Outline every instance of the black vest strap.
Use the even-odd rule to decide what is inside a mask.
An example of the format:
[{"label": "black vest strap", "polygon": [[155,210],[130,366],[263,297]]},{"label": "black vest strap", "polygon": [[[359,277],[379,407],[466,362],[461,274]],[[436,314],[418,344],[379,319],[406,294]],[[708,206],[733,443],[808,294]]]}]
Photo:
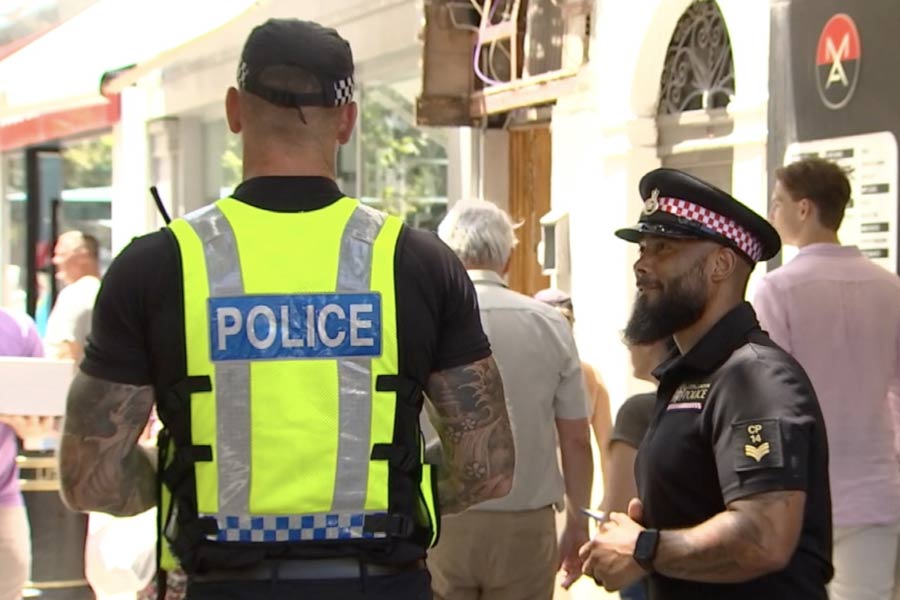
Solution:
[{"label": "black vest strap", "polygon": [[420,523],[425,501],[420,488],[423,472],[420,459],[423,449],[422,434],[419,425],[419,416],[424,398],[421,386],[416,382],[406,377],[380,375],[376,381],[376,390],[382,392],[395,392],[397,399],[395,425],[392,444],[374,444],[371,456],[372,460],[388,460],[391,467],[389,478],[389,514],[367,517],[363,527],[365,531],[384,533],[391,537],[406,539],[424,548],[430,545],[432,527],[438,529],[440,523]]},{"label": "black vest strap", "polygon": [[416,525],[413,519],[406,515],[392,514],[386,515],[366,515],[363,527],[364,533],[385,533],[392,537],[409,538],[414,532]]},{"label": "black vest strap", "polygon": [[190,419],[190,402],[191,394],[195,393],[212,391],[212,382],[208,376],[188,376],[168,389],[158,408],[160,417],[169,429],[177,446],[191,446]]},{"label": "black vest strap", "polygon": [[419,466],[419,461],[418,456],[407,448],[390,444],[374,444],[372,449],[371,460],[388,460],[391,468],[398,469],[408,474],[413,473]]},{"label": "black vest strap", "polygon": [[207,445],[200,446],[196,445],[188,446],[175,446],[171,462],[162,470],[162,481],[172,490],[177,489],[192,472],[194,464],[198,462],[211,462],[213,459],[212,447]]}]

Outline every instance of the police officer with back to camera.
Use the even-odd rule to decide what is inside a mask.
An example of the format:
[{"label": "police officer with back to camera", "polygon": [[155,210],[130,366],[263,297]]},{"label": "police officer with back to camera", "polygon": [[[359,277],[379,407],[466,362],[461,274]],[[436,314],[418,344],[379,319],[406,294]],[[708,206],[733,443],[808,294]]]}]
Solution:
[{"label": "police officer with back to camera", "polygon": [[[86,357],[70,391],[61,451],[62,494],[72,508],[128,515],[153,507],[160,491],[161,568],[181,567],[188,573],[188,598],[431,598],[424,552],[437,541],[439,516],[509,492],[515,454],[500,380],[480,323],[475,292],[458,258],[432,234],[407,228],[400,221],[344,196],[333,181],[337,146],[349,141],[357,112],[353,97],[353,63],[349,44],[332,29],[294,19],[270,20],[252,30],[243,49],[236,88],[227,90],[226,111],[230,130],[242,136],[244,179],[231,196],[173,221],[166,229],[134,240],[111,265],[99,296]],[[441,474],[424,462],[418,419],[425,390],[435,407],[445,453]],[[165,427],[160,437],[158,488],[155,459],[135,444],[154,403]]]},{"label": "police officer with back to camera", "polygon": [[645,206],[637,227],[617,230],[618,237],[640,244],[640,257],[634,266],[638,293],[625,334],[630,343],[645,344],[673,335],[678,346],[653,374],[660,381],[654,418],[639,450],[635,470],[640,500],[633,499],[626,514],[614,513],[582,552],[588,558],[583,570],[609,589],[618,589],[649,574],[650,597],[656,600],[826,599],[826,584],[831,576],[831,514],[826,433],[816,396],[803,368],[761,331],[752,307],[743,300],[749,275],[757,262],[771,258],[781,249],[779,236],[765,220],[724,192],[685,173],[660,168],[644,176],[639,187]]}]

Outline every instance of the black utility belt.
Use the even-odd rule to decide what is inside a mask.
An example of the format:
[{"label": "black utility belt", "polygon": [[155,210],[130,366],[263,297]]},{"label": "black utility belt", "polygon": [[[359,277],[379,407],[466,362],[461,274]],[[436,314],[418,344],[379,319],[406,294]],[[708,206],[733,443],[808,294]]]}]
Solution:
[{"label": "black utility belt", "polygon": [[369,576],[381,576],[394,575],[410,571],[426,569],[425,561],[421,559],[405,563],[391,565],[366,562],[353,558],[330,558],[277,561],[265,561],[253,566],[238,569],[218,570],[190,576],[191,581],[199,583],[223,581],[284,580],[295,580],[348,579]]}]

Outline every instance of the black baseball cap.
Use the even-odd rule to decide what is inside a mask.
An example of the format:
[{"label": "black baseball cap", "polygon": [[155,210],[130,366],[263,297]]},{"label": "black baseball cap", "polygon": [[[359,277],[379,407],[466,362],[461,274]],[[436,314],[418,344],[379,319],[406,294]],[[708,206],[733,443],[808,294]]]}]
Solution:
[{"label": "black baseball cap", "polygon": [[[245,42],[238,71],[238,87],[277,105],[285,107],[313,106],[334,107],[345,105],[353,101],[353,79],[354,67],[352,53],[349,43],[339,35],[335,29],[326,27],[314,22],[295,19],[270,19],[252,30]],[[283,89],[272,83],[279,73],[290,73],[292,68],[312,75],[319,81],[320,89],[315,91]]]},{"label": "black baseball cap", "polygon": [[775,229],[762,217],[724,191],[683,171],[665,168],[659,168],[646,174],[639,183],[639,191],[645,206],[636,226],[617,230],[615,234],[620,238],[632,242],[638,242],[646,235],[680,238],[708,239],[734,249],[752,263],[770,259],[778,253],[781,247],[781,240]]}]

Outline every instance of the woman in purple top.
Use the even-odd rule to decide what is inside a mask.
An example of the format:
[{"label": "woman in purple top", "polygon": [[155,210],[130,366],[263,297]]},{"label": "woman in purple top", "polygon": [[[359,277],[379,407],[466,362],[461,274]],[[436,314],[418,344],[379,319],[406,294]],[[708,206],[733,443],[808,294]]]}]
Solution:
[{"label": "woman in purple top", "polygon": [[[15,460],[18,452],[17,434],[24,437],[30,418],[0,415],[0,600],[19,600],[22,596],[22,589],[29,575],[31,562],[30,531],[26,512],[18,481],[19,475]],[[43,357],[43,347],[34,322],[30,317],[0,308],[0,356]]]}]

